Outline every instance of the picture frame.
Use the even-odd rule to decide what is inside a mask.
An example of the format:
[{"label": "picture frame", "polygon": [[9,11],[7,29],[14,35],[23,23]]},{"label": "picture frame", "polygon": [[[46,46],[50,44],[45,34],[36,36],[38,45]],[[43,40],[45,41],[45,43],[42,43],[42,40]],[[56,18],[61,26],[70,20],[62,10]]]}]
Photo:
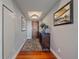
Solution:
[{"label": "picture frame", "polygon": [[26,21],[24,17],[21,17],[21,31],[26,31]]},{"label": "picture frame", "polygon": [[68,24],[72,24],[73,22],[73,1],[71,1],[69,2],[62,7],[57,11],[54,13],[54,26],[56,26]]}]

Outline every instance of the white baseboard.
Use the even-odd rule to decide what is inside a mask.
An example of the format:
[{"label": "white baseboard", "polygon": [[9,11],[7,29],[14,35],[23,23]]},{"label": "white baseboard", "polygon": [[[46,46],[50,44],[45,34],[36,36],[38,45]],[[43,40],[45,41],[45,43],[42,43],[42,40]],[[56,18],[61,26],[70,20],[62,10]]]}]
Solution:
[{"label": "white baseboard", "polygon": [[18,50],[15,54],[12,59],[15,59],[18,54],[26,41],[24,38],[24,41]]},{"label": "white baseboard", "polygon": [[62,59],[51,47],[50,50],[57,58],[58,59]]}]

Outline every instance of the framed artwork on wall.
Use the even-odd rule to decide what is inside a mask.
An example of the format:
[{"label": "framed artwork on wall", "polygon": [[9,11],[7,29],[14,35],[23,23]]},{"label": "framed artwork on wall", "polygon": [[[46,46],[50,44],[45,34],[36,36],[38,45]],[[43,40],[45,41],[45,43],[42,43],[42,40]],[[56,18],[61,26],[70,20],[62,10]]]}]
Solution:
[{"label": "framed artwork on wall", "polygon": [[59,9],[59,10],[54,13],[54,26],[57,26],[67,24],[72,24],[73,22],[73,1],[71,1],[69,2]]},{"label": "framed artwork on wall", "polygon": [[21,31],[26,31],[26,21],[24,17],[21,17]]}]

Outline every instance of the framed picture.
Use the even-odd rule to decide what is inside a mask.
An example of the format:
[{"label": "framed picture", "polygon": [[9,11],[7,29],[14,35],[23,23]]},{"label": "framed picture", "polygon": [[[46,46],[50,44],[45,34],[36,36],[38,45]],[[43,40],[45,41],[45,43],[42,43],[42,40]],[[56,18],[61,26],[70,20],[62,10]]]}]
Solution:
[{"label": "framed picture", "polygon": [[26,31],[26,21],[24,17],[21,17],[21,31]]},{"label": "framed picture", "polygon": [[71,1],[69,2],[57,11],[54,13],[54,26],[62,25],[67,24],[69,24],[73,23],[73,1]]}]

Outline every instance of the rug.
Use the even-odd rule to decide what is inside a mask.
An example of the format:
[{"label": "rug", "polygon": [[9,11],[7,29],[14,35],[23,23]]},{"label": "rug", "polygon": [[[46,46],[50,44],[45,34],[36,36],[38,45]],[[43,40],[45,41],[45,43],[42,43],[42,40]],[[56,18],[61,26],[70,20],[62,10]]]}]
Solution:
[{"label": "rug", "polygon": [[41,45],[39,41],[39,39],[30,39],[26,40],[26,41],[24,45],[21,50],[22,51],[42,51],[42,49]]}]

